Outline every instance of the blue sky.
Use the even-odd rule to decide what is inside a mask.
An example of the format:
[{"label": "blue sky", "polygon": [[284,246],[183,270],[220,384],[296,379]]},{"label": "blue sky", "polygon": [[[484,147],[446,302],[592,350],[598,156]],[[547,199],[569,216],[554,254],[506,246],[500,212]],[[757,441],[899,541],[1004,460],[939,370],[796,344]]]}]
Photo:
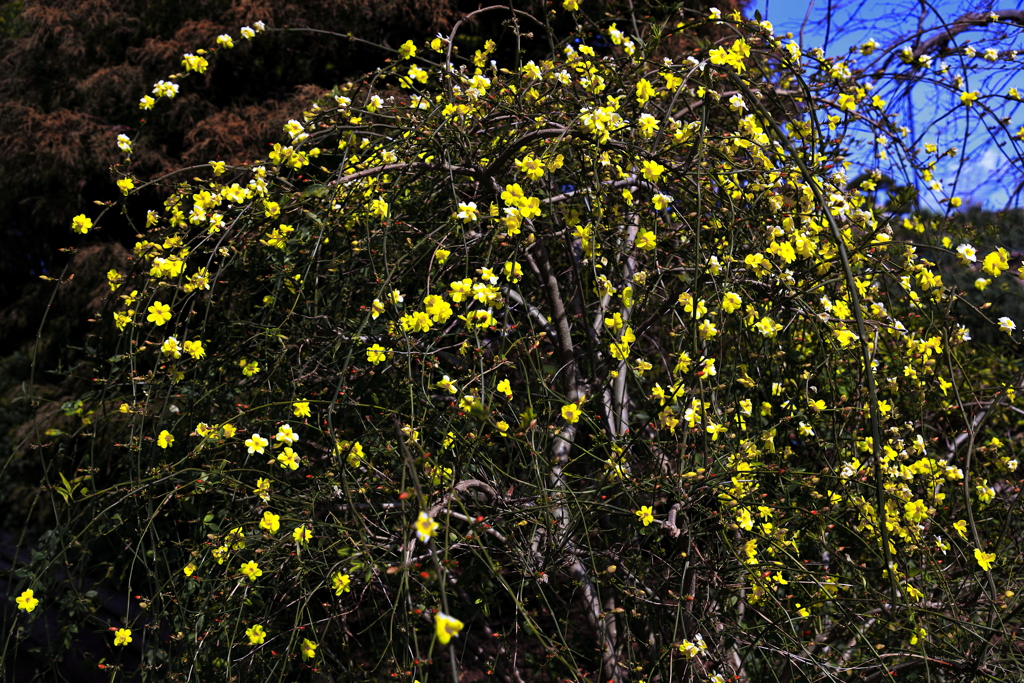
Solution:
[{"label": "blue sky", "polygon": [[[753,16],[755,8],[774,25],[777,36],[790,32],[797,38],[803,28],[802,47],[825,47],[828,56],[848,55],[851,47],[873,38],[884,47],[908,45],[918,26],[920,2],[901,0],[879,1],[871,0],[754,0],[746,15]],[[977,130],[977,116],[950,125],[948,118],[941,126],[926,125],[956,103],[948,91],[922,85],[915,88],[905,111],[913,113],[912,127],[922,142],[934,142],[942,146],[965,147],[972,152],[966,164],[940,166],[937,177],[945,186],[942,192],[923,191],[922,197],[927,205],[937,208],[940,197],[955,194],[968,203],[977,203],[993,209],[1003,208],[1008,202],[1011,188],[1020,179],[1020,175],[1000,174],[1013,167],[1020,168],[1020,151],[1008,146],[1001,149],[986,144],[986,135],[969,135],[964,146],[964,132],[968,124]],[[990,45],[1002,51],[1019,49],[1022,56],[1014,63],[1000,61],[1001,73],[989,81],[981,82],[974,71],[957,71],[966,61],[955,55],[947,58],[954,74],[960,72],[967,77],[967,89],[1004,93],[1012,86],[1024,91],[1024,43],[1018,33],[996,42],[992,30],[976,30],[960,34],[956,40],[960,45],[975,44],[979,52]],[[938,0],[928,4],[947,19],[957,17],[969,11],[987,11],[991,9],[1021,9],[1024,2],[987,2],[969,3]],[[999,116],[1010,117],[1009,130],[1016,131],[1024,122],[1024,110],[1011,101],[994,100],[991,105],[999,108]],[[922,25],[926,30],[942,26],[937,14],[926,16]],[[1024,205],[1019,199],[1011,204]],[[824,21],[831,14],[832,22]]]}]

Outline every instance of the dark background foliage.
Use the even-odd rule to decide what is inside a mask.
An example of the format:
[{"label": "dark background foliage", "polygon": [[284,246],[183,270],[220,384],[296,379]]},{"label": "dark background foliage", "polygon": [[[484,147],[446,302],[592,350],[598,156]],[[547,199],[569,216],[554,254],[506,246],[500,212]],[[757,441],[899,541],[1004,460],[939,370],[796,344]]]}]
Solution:
[{"label": "dark background foliage", "polygon": [[[0,227],[7,247],[0,255],[0,300],[10,301],[24,283],[41,274],[51,274],[67,260],[59,250],[74,243],[68,227],[71,217],[117,197],[109,171],[119,158],[114,141],[119,133],[134,137],[141,119],[148,114],[143,138],[137,141],[134,171],[143,179],[214,159],[239,162],[261,157],[288,119],[298,115],[315,94],[374,69],[407,39],[450,30],[455,22],[480,5],[469,0],[313,0],[293,3],[285,0],[120,1],[106,0],[20,0],[3,4],[0,10],[0,201]],[[221,52],[205,74],[191,81],[181,95],[152,113],[141,112],[136,105],[154,82],[182,69],[180,55],[213,44],[222,32],[236,37],[236,49]],[[502,36],[506,13],[482,14],[459,30],[467,45]],[[250,43],[238,38],[238,28],[258,21],[274,28],[315,28],[318,32],[277,32]],[[135,234],[128,223],[106,220],[106,239],[127,240]],[[671,3],[636,3],[638,15],[665,15]],[[515,6],[543,18],[550,3],[534,0]],[[589,4],[615,17],[629,3],[618,1]],[[539,31],[534,39],[547,50],[549,37]],[[716,3],[724,12],[742,4],[731,1]],[[555,25],[550,28],[567,33],[573,26]],[[686,4],[701,8],[710,4],[701,0]],[[348,34],[367,42],[347,40]]]}]

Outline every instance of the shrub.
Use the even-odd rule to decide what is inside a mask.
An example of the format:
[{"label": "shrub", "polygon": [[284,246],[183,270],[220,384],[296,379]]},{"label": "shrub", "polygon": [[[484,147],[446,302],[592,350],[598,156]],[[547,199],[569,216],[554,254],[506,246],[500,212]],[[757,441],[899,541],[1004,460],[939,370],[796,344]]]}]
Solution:
[{"label": "shrub", "polygon": [[[129,272],[113,272],[109,370],[77,409],[83,418],[56,504],[62,527],[21,584],[46,603],[50,562],[118,580],[136,600],[110,644],[140,648],[144,676],[175,680],[288,680],[306,670],[351,680],[499,677],[504,680],[890,680],[915,675],[961,678],[1018,670],[1012,640],[1021,545],[1015,476],[1017,361],[1006,352],[973,343],[958,322],[960,296],[923,255],[942,248],[938,226],[913,242],[846,180],[846,122],[890,133],[908,156],[895,119],[871,102],[861,74],[776,36],[767,22],[685,15],[629,36],[614,23],[596,40],[566,45],[538,63],[492,64],[489,45],[460,60],[449,37],[402,45],[390,65],[316,103],[261,164],[215,168],[196,180],[167,177],[173,194],[146,222]],[[728,36],[684,57],[663,57],[661,45],[710,26]],[[515,12],[510,30],[530,31],[531,18]]]}]

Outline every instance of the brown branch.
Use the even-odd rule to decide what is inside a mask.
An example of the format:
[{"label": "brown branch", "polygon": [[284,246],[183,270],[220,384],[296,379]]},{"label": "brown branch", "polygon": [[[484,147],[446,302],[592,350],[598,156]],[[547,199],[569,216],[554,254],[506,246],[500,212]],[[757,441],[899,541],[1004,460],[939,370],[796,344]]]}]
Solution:
[{"label": "brown branch", "polygon": [[352,181],[357,179],[390,171],[407,169],[416,170],[441,170],[451,173],[473,177],[478,177],[486,174],[482,169],[442,164],[434,164],[423,162],[409,162],[383,165],[369,168],[338,178],[327,183],[328,187]]},{"label": "brown branch", "polygon": [[949,42],[959,34],[978,26],[986,26],[993,23],[992,16],[997,16],[1000,20],[1014,23],[1020,26],[1024,26],[1024,10],[997,10],[992,12],[982,13],[968,13],[963,15],[950,24],[939,34],[922,42],[913,52],[915,62],[922,55],[934,52],[940,52],[946,49]]}]

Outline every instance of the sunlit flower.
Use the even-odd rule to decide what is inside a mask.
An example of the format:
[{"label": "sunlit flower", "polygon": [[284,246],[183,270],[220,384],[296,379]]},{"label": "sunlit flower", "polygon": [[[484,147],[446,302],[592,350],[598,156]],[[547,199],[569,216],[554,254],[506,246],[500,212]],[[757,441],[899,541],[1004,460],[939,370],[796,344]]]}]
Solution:
[{"label": "sunlit flower", "polygon": [[253,561],[249,561],[242,564],[239,571],[251,582],[255,582],[256,579],[262,576],[263,572],[259,567],[257,562]]},{"label": "sunlit flower", "polygon": [[436,531],[439,525],[432,517],[421,511],[414,526],[418,538],[422,543],[427,543]]},{"label": "sunlit flower", "polygon": [[335,594],[339,596],[351,590],[351,579],[349,575],[337,572],[332,575],[332,586],[335,592]]},{"label": "sunlit flower", "polygon": [[261,436],[257,433],[253,433],[249,439],[246,439],[244,443],[247,448],[250,455],[255,454],[262,454],[265,452],[265,448],[269,445],[269,441]]},{"label": "sunlit flower", "polygon": [[292,537],[295,542],[300,545],[306,545],[312,539],[312,530],[305,525],[300,525],[293,530]]},{"label": "sunlit flower", "polygon": [[130,629],[124,628],[118,628],[115,632],[114,646],[125,646],[132,642],[132,633]]},{"label": "sunlit flower", "polygon": [[657,182],[666,169],[664,166],[653,160],[644,160],[642,163],[642,176],[647,180],[653,182]]},{"label": "sunlit flower", "polygon": [[457,217],[461,219],[465,222],[477,221],[479,217],[479,211],[475,202],[470,202],[466,203],[459,203],[458,208]]},{"label": "sunlit flower", "polygon": [[289,446],[297,443],[299,437],[288,424],[282,424],[279,428],[279,430],[275,436],[275,440],[282,444],[289,445]]},{"label": "sunlit flower", "polygon": [[295,470],[299,467],[299,456],[294,450],[289,447],[285,447],[281,453],[277,457],[277,461],[281,468]]},{"label": "sunlit flower", "polygon": [[447,645],[453,636],[457,636],[464,626],[461,621],[442,612],[438,611],[435,616],[435,630],[436,636],[442,645]]},{"label": "sunlit flower", "polygon": [[653,512],[653,508],[650,506],[642,506],[639,510],[635,512],[641,522],[645,527],[650,525],[654,521]]},{"label": "sunlit flower", "polygon": [[165,340],[161,346],[161,353],[166,356],[176,359],[181,358],[181,349],[178,341],[176,337],[172,336]]},{"label": "sunlit flower", "polygon": [[368,348],[366,352],[368,361],[376,365],[384,361],[390,352],[390,350],[380,345],[375,343]]},{"label": "sunlit flower", "polygon": [[38,604],[38,599],[34,597],[34,591],[31,589],[25,589],[16,599],[17,609],[28,612],[32,612]]},{"label": "sunlit flower", "polygon": [[208,66],[207,60],[201,56],[187,53],[183,57],[182,64],[186,69],[188,71],[195,71],[199,73],[204,73]]},{"label": "sunlit flower", "polygon": [[259,527],[267,531],[271,534],[275,534],[280,528],[280,516],[272,513],[269,511],[265,511],[262,519],[259,524]]},{"label": "sunlit flower", "polygon": [[975,558],[982,570],[987,571],[991,570],[992,564],[996,558],[995,553],[987,553],[975,547],[974,552]]},{"label": "sunlit flower", "polygon": [[170,320],[171,316],[170,310],[170,306],[159,301],[155,301],[152,305],[148,307],[149,314],[147,317],[147,321],[152,322],[157,326],[161,326]]},{"label": "sunlit flower", "polygon": [[265,641],[266,633],[263,626],[257,624],[247,629],[245,633],[251,644],[256,645],[261,644]]},{"label": "sunlit flower", "polygon": [[199,360],[206,356],[206,350],[203,346],[203,342],[198,339],[194,341],[186,341],[182,346],[185,353],[198,360]]},{"label": "sunlit flower", "polygon": [[71,229],[75,232],[81,234],[86,234],[93,226],[92,220],[83,214],[73,217]]}]

